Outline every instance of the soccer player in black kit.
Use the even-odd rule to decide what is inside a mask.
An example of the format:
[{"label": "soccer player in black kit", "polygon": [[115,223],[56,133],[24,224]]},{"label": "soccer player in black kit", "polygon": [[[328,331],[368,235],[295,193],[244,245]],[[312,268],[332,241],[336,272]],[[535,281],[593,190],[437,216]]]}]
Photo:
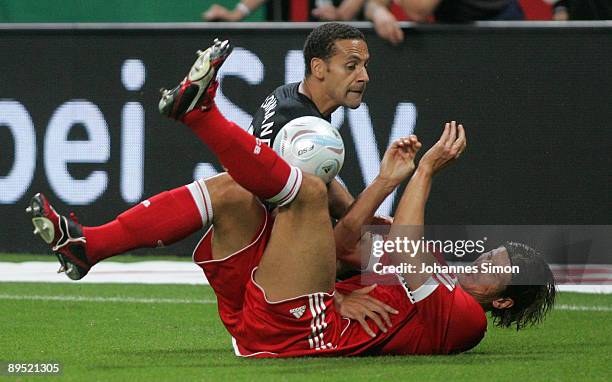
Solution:
[{"label": "soccer player in black kit", "polygon": [[[265,99],[253,118],[249,131],[263,142],[271,147],[278,132],[287,122],[302,116],[314,116],[331,122],[331,115],[340,105],[354,109],[360,106],[369,79],[367,69],[369,58],[368,48],[363,34],[353,27],[336,23],[329,23],[314,29],[306,40],[303,51],[306,71],[303,81],[280,86]],[[340,218],[355,199],[334,179],[329,186],[330,201],[330,212],[333,218]]]},{"label": "soccer player in black kit", "polygon": [[363,34],[355,28],[341,24],[329,23],[317,28],[308,36],[303,51],[306,70],[304,81],[280,86],[270,95],[265,100],[254,116],[250,129],[261,141],[271,146],[277,133],[287,122],[302,116],[313,116],[331,121],[331,115],[340,105],[354,109],[360,106],[364,91],[369,80],[367,69],[369,55]]}]

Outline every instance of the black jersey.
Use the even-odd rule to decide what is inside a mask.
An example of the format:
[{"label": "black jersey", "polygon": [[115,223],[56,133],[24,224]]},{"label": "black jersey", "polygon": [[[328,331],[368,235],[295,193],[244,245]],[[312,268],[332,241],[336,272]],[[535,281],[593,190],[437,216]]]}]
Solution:
[{"label": "black jersey", "polygon": [[254,116],[249,131],[263,142],[272,147],[275,138],[282,127],[288,122],[296,118],[306,116],[312,116],[324,119],[331,123],[331,116],[325,117],[320,113],[313,101],[303,94],[298,91],[300,83],[296,82],[281,86],[275,89],[273,93],[266,98]]}]

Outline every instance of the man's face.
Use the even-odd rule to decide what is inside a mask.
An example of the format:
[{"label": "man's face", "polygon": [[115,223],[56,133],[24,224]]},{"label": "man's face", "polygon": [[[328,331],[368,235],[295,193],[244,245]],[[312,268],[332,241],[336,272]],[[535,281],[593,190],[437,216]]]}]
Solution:
[{"label": "man's face", "polygon": [[362,40],[354,39],[356,40],[339,40],[335,41],[335,54],[330,58],[326,64],[326,71],[323,83],[326,90],[327,95],[340,106],[345,106],[354,109],[360,106],[366,85],[369,81],[367,70],[367,66],[369,59],[369,54],[367,44]]},{"label": "man's face", "polygon": [[458,276],[460,284],[464,290],[481,300],[485,300],[489,298],[498,298],[510,283],[512,275],[509,273],[487,273],[481,272],[481,265],[487,263],[493,266],[510,266],[511,264],[508,253],[504,247],[500,247],[489,252],[484,253],[475,260],[472,265],[476,266],[479,271],[478,273],[465,273]]}]

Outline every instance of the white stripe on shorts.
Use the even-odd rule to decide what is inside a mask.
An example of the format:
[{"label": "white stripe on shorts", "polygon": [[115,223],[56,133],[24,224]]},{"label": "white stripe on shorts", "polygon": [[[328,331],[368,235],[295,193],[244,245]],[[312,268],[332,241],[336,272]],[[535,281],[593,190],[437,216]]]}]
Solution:
[{"label": "white stripe on shorts", "polygon": [[319,340],[316,326],[315,321],[316,323],[317,313],[315,309],[315,305],[313,302],[313,296],[312,294],[308,296],[309,300],[309,306],[312,318],[311,321],[311,332],[312,332],[308,338],[309,338],[309,343],[312,349],[313,341],[314,343],[314,348],[319,351]]}]

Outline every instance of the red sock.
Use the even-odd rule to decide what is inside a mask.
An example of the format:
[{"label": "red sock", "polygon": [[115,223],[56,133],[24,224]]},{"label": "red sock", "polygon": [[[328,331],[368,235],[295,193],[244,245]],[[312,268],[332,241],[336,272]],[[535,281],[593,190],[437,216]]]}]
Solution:
[{"label": "red sock", "polygon": [[149,248],[171,244],[186,237],[200,229],[203,225],[203,216],[187,185],[173,190],[164,192],[144,201],[119,215],[115,220],[98,227],[83,227],[83,232],[86,239],[86,252],[89,259],[94,263],[109,257],[137,248]]},{"label": "red sock", "polygon": [[214,153],[236,182],[260,198],[282,205],[287,203],[295,197],[301,183],[301,172],[296,168],[290,166],[269,147],[261,143],[237,125],[227,120],[213,103],[212,108],[204,112],[196,110],[186,115],[183,121]]}]

